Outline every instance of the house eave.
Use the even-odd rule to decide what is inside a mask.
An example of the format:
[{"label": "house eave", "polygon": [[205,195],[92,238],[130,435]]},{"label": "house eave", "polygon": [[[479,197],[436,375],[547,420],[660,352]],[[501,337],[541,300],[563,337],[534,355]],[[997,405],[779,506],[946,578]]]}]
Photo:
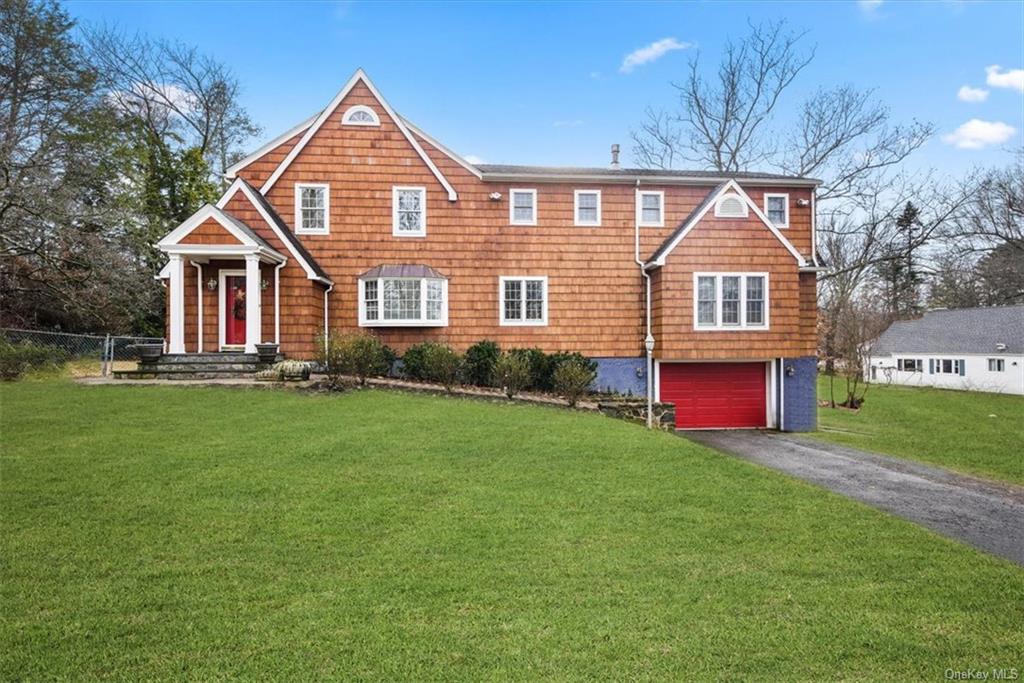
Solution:
[{"label": "house eave", "polygon": [[[710,177],[680,176],[659,176],[628,174],[618,175],[590,174],[501,173],[489,173],[483,172],[480,178],[486,182],[517,182],[530,181],[548,183],[558,183],[573,182],[602,184],[679,185],[704,186],[714,186],[735,178],[727,175]],[[822,183],[817,179],[738,178],[737,182],[749,185],[756,185],[786,187],[816,187]]]}]

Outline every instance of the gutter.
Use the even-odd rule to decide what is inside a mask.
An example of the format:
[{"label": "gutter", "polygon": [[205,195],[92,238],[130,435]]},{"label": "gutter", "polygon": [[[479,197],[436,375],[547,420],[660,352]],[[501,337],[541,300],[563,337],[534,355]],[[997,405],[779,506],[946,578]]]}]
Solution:
[{"label": "gutter", "polygon": [[641,180],[648,184],[666,185],[666,184],[714,186],[731,179],[748,185],[818,187],[823,182],[816,179],[755,178],[725,176],[705,177],[683,176],[655,176],[586,174],[514,173],[492,173],[482,172],[481,179],[486,182],[516,182],[526,180],[545,182],[632,183],[640,184]]},{"label": "gutter", "polygon": [[323,310],[324,316],[324,338],[325,352],[326,354],[329,334],[329,317],[328,319],[329,312],[328,305],[329,295],[335,285],[332,283],[324,290],[324,306]]},{"label": "gutter", "polygon": [[[646,361],[646,396],[647,400],[646,425],[649,430],[653,427],[653,351],[655,339],[652,334],[651,321],[651,277],[647,271],[647,267],[640,257],[640,221],[635,217],[635,255],[634,260],[640,269],[640,273],[645,281],[645,320],[646,334],[644,342]],[[635,203],[638,198],[636,194],[639,190],[641,180],[637,177],[635,185]],[[662,206],[660,210],[664,213],[666,207]]]}]

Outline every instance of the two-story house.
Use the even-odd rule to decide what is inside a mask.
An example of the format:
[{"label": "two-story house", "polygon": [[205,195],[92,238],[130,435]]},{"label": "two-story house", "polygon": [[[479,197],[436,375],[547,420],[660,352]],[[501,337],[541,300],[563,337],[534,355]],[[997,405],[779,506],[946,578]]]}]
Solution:
[{"label": "two-story house", "polygon": [[289,357],[312,358],[317,334],[371,329],[398,352],[422,340],[442,340],[460,351],[483,338],[497,341],[503,348],[528,347],[579,352],[598,361],[598,387],[675,403],[680,428],[751,427],[809,430],[815,423],[816,278],[813,180],[766,174],[693,172],[603,168],[530,167],[471,164],[395,112],[360,69],[321,112],[290,129],[229,169],[232,184],[216,204],[205,206],[157,244],[170,258],[161,275],[167,283],[168,352],[254,351],[258,342],[274,342]]}]

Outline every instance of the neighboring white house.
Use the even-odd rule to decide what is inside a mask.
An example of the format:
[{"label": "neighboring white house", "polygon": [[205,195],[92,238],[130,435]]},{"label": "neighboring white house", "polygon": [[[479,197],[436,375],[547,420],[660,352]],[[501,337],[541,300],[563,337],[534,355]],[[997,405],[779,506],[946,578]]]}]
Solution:
[{"label": "neighboring white house", "polygon": [[928,311],[919,319],[894,322],[871,346],[866,371],[868,380],[880,383],[931,386],[954,389],[1024,395],[1024,305]]}]

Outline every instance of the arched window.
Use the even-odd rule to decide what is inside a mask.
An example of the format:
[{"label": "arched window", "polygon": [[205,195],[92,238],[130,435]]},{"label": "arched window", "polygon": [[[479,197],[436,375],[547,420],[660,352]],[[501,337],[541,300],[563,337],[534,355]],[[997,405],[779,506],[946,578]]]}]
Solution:
[{"label": "arched window", "polygon": [[364,105],[354,105],[345,111],[341,122],[346,125],[375,126],[379,126],[380,122],[378,116],[371,108]]},{"label": "arched window", "polygon": [[715,216],[726,218],[744,218],[748,216],[748,207],[745,201],[738,195],[734,193],[728,193],[723,195],[717,200],[715,208]]}]

